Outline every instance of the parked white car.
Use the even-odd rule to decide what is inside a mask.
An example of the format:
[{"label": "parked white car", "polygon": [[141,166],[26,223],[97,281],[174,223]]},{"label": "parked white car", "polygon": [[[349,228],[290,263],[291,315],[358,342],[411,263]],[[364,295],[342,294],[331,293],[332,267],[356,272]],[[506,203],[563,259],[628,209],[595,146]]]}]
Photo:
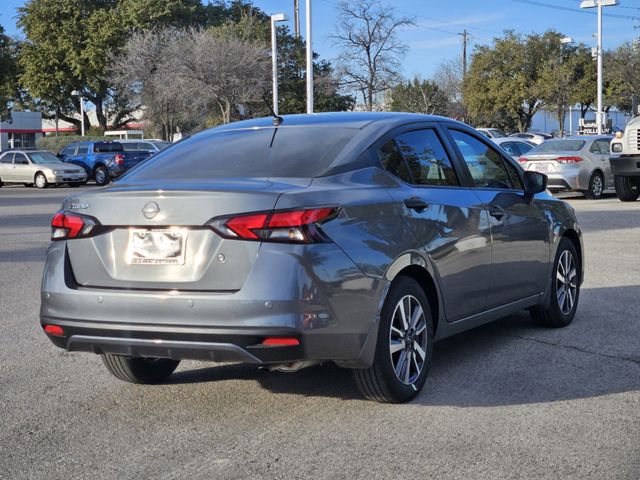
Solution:
[{"label": "parked white car", "polygon": [[507,153],[513,158],[517,160],[522,156],[526,154],[533,149],[536,145],[530,142],[509,137],[505,137],[501,138],[496,138],[491,140],[498,145]]},{"label": "parked white car", "polygon": [[507,136],[502,130],[495,128],[491,128],[479,127],[481,128],[476,128],[477,131],[481,133],[487,137],[491,139],[507,137]]},{"label": "parked white car", "polygon": [[71,186],[77,186],[87,182],[87,172],[81,167],[63,162],[51,152],[44,150],[10,150],[0,155],[0,187],[4,183],[18,183],[27,186],[34,185],[38,188],[44,188],[53,184],[67,184]]},{"label": "parked white car", "polygon": [[509,136],[515,138],[528,141],[538,145],[545,141],[553,138],[553,136],[549,134],[541,133],[527,132],[519,133],[515,133]]}]

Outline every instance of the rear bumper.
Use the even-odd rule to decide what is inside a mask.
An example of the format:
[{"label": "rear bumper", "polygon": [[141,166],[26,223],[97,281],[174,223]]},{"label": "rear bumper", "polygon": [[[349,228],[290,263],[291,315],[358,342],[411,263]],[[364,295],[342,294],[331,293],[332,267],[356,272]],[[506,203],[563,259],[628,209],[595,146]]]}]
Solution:
[{"label": "rear bumper", "polygon": [[[257,363],[280,363],[298,360],[333,361],[347,367],[367,367],[372,363],[384,281],[365,276],[335,244],[299,245],[264,244],[243,289],[234,292],[152,291],[82,287],[74,283],[65,242],[53,242],[47,253],[42,286],[40,320],[42,325],[58,325],[64,329],[64,337],[48,336],[54,344],[67,350],[180,359],[192,359]],[[266,337],[284,337],[297,338],[299,346],[267,347],[260,344]]]},{"label": "rear bumper", "polygon": [[622,156],[610,157],[610,163],[613,175],[622,176],[640,176],[640,155],[626,155]]}]

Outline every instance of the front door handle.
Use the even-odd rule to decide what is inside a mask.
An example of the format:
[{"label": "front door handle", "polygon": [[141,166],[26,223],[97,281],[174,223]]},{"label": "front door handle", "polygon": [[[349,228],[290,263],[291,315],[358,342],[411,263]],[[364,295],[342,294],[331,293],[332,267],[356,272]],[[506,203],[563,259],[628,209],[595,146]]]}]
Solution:
[{"label": "front door handle", "polygon": [[417,211],[415,212],[420,212],[427,208],[428,204],[422,199],[418,197],[410,197],[412,198],[405,199],[404,202],[405,206],[410,209]]},{"label": "front door handle", "polygon": [[488,209],[489,214],[493,217],[498,220],[502,220],[506,214],[505,210],[501,207],[496,205],[490,205]]}]

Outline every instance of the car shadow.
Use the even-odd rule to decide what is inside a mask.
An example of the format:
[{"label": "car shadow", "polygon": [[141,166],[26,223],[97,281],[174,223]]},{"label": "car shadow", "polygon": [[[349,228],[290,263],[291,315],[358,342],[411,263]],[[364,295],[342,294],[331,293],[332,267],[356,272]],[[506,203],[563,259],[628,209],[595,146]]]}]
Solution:
[{"label": "car shadow", "polygon": [[[632,323],[620,324],[620,338],[615,337],[615,321],[601,322],[605,316],[593,306],[598,304],[597,299],[589,296],[615,295],[620,300],[627,299],[631,306],[640,287],[632,286],[587,290],[583,291],[582,307],[571,326],[563,329],[545,329],[535,325],[528,313],[522,312],[436,343],[430,372],[424,391],[411,403],[418,405],[469,407],[484,407],[554,402],[640,390],[640,353],[629,343],[630,352],[636,351],[635,356],[612,351],[599,343],[600,334],[612,345],[618,342],[635,342],[625,332],[634,330]],[[167,383],[178,384],[242,380],[257,382],[270,393],[332,397],[346,400],[361,399],[350,371],[329,363],[292,373],[269,372],[247,365],[226,365],[176,372]]]}]

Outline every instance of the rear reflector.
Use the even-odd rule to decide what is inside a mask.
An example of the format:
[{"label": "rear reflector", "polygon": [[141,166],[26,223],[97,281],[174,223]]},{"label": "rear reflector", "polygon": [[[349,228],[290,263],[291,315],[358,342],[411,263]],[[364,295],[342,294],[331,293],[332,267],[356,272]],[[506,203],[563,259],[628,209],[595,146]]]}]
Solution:
[{"label": "rear reflector", "polygon": [[317,226],[335,217],[338,212],[338,208],[332,207],[257,213],[214,219],[208,225],[224,238],[287,243],[316,243],[329,241]]},{"label": "rear reflector", "polygon": [[296,346],[300,344],[299,340],[293,337],[268,337],[263,340],[262,345],[269,346]]},{"label": "rear reflector", "polygon": [[49,335],[56,336],[64,336],[64,332],[62,328],[62,327],[55,325],[45,325],[44,328],[45,333]]}]

